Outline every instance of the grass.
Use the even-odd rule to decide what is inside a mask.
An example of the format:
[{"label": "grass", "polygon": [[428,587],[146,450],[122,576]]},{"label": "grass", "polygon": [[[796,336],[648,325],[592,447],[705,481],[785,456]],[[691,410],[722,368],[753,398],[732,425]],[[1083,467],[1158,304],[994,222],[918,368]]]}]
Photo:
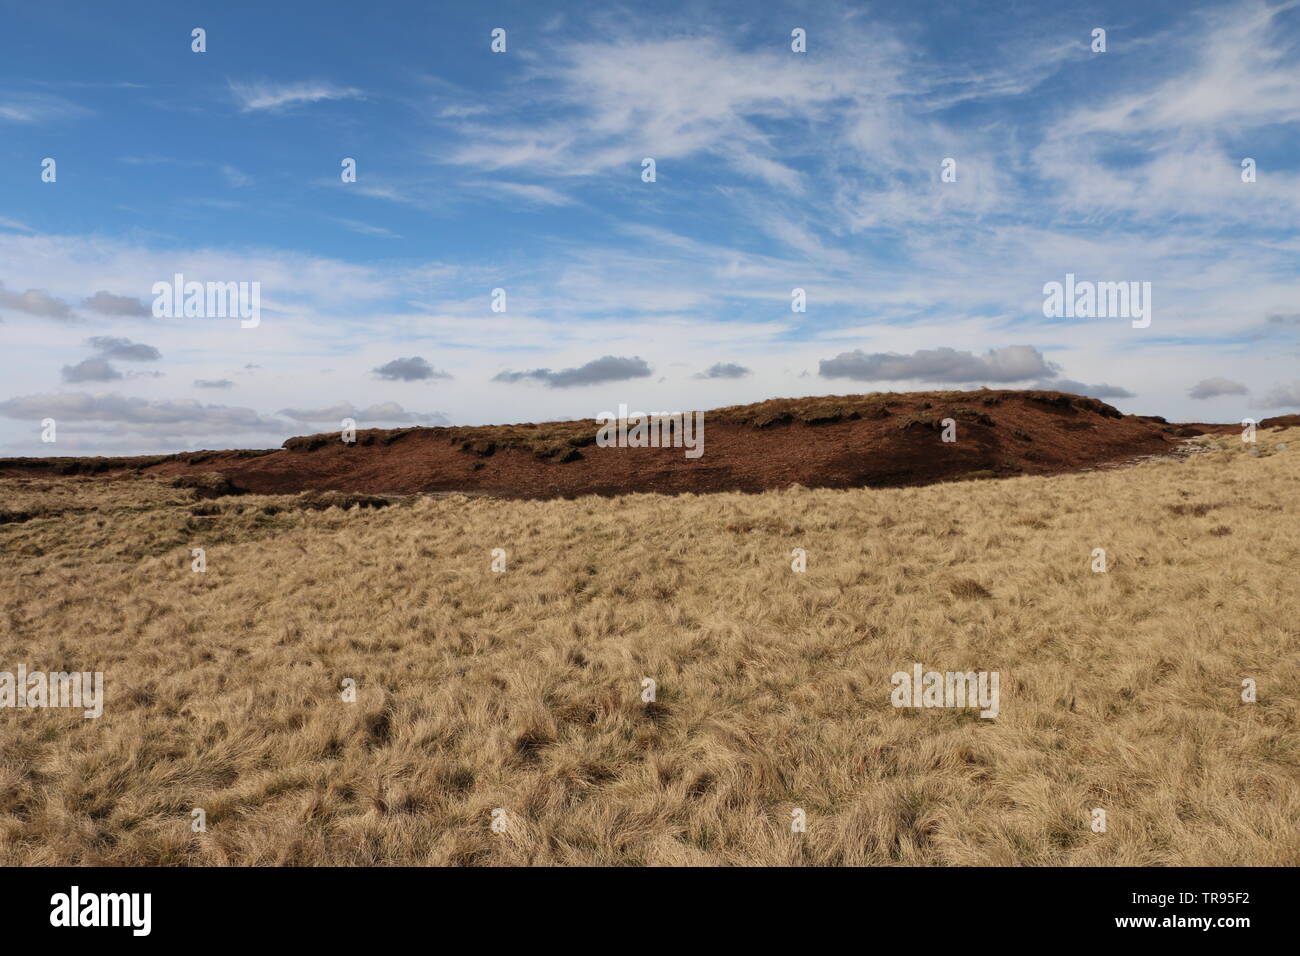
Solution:
[{"label": "grass", "polygon": [[[103,670],[107,703],[98,721],[60,710],[0,710],[0,864],[367,864],[1294,865],[1300,861],[1300,588],[1300,429],[1260,433],[1260,455],[1247,455],[1237,439],[1204,439],[1210,454],[1082,474],[896,488],[516,502],[468,496],[358,497],[213,497],[157,479],[0,479],[6,521],[0,524],[2,670]],[[1002,705],[994,721],[967,710],[892,708],[890,676],[918,662],[933,670],[998,670]],[[190,548],[206,548],[207,573],[191,572]],[[1096,547],[1106,549],[1107,573],[1089,570]],[[1241,701],[1243,679],[1257,681],[1258,702]],[[790,832],[793,809],[806,811],[807,832]],[[1096,807],[1107,810],[1107,833],[1091,832]],[[492,573],[492,548],[505,549],[506,572]],[[806,551],[807,572],[790,570],[794,548]],[[207,832],[191,831],[193,809],[205,810]],[[344,678],[357,682],[356,702],[340,699]],[[505,832],[490,829],[494,809],[504,809]],[[654,680],[655,701],[642,700],[644,679]]]}]

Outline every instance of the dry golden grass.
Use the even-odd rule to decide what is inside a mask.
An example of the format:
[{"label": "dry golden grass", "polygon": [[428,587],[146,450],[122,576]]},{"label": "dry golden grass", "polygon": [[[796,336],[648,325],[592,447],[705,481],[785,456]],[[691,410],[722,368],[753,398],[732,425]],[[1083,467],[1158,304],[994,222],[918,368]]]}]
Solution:
[{"label": "dry golden grass", "polygon": [[[1294,864],[1300,861],[1300,586],[1300,429],[1262,433],[1258,458],[1227,438],[1205,456],[1076,475],[934,485],[925,488],[520,502],[458,496],[406,498],[385,508],[313,510],[296,497],[199,500],[161,481],[84,478],[0,481],[9,522],[0,525],[4,587],[0,670],[104,670],[107,702],[98,721],[63,710],[0,710],[0,864]],[[917,662],[936,670],[997,670],[1001,675],[1001,715],[984,721],[971,710],[892,708],[890,675]],[[189,548],[207,549],[207,573],[191,572]],[[1107,549],[1108,573],[1089,570],[1094,547]],[[506,548],[508,570],[492,574],[490,549]],[[1241,702],[1242,679],[1258,681],[1258,703]],[[791,571],[791,549],[807,549],[807,573]],[[357,703],[340,700],[343,678],[358,681]],[[792,809],[807,811],[807,833],[791,833]],[[206,810],[207,832],[191,833],[191,809]],[[1107,810],[1107,833],[1090,830],[1094,807]],[[641,702],[643,677],[657,681],[656,703]],[[493,808],[505,809],[505,832],[490,830]]]}]

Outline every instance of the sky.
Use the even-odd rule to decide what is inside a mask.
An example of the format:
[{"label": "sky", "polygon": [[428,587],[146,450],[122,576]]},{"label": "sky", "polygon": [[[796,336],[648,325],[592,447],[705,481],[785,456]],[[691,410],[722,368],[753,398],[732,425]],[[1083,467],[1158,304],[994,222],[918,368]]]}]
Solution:
[{"label": "sky", "polygon": [[[357,427],[592,419],[605,410],[686,411],[792,396],[947,388],[1054,388],[1096,396],[1125,411],[1184,421],[1234,421],[1300,412],[1300,1],[1211,3],[572,3],[0,2],[0,455],[110,455],[278,445],[289,436]],[[261,306],[256,325],[223,315],[155,315],[156,283],[256,282]],[[1149,322],[1121,314],[1045,316],[1046,285],[1068,279],[1149,289]]]}]

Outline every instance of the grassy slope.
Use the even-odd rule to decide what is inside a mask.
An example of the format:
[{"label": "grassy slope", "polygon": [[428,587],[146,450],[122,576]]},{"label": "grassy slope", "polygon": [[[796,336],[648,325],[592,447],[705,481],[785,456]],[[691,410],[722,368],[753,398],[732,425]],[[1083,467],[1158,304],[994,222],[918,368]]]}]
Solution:
[{"label": "grassy slope", "polygon": [[[1264,454],[1251,458],[1234,439],[1196,459],[1084,474],[898,489],[516,502],[458,497],[409,499],[378,511],[300,508],[303,498],[223,498],[201,503],[159,481],[0,480],[9,510],[46,515],[0,525],[3,617],[0,669],[104,669],[109,700],[98,722],[60,711],[0,711],[0,863],[359,863],[1294,864],[1300,860],[1300,588],[1300,431],[1260,433]],[[936,670],[1000,670],[1002,715],[988,722],[968,711],[892,709],[889,676],[918,662]],[[344,676],[359,681],[359,702],[343,704],[336,689]],[[189,571],[189,547],[207,548],[207,574]],[[1093,547],[1108,549],[1109,573],[1088,570]],[[1259,703],[1240,702],[1242,678],[1258,680]],[[1108,810],[1108,833],[1090,832],[1091,808]],[[791,808],[807,810],[808,833],[790,833]],[[190,832],[191,808],[207,810],[208,833]],[[507,573],[489,572],[494,547],[508,550]],[[642,677],[658,682],[657,703],[640,702]],[[807,549],[808,572],[790,571],[794,547]],[[495,807],[507,809],[506,833],[488,829]]]}]

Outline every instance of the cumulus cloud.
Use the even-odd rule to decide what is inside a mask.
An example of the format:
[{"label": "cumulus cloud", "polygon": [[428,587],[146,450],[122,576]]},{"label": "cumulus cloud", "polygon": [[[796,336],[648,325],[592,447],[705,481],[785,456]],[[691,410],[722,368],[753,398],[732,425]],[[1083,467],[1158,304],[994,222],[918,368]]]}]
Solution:
[{"label": "cumulus cloud", "polygon": [[639,357],[604,356],[579,367],[555,371],[548,369],[537,369],[522,372],[504,371],[496,375],[493,380],[512,383],[524,380],[534,380],[542,382],[549,387],[561,388],[599,384],[607,382],[621,381],[650,376],[652,371],[649,365]]},{"label": "cumulus cloud", "polygon": [[751,374],[751,369],[735,363],[716,363],[705,371],[695,374],[697,379],[732,379],[741,378]]},{"label": "cumulus cloud", "polygon": [[448,373],[434,369],[423,357],[411,357],[395,359],[373,370],[378,378],[395,381],[412,381],[434,379],[447,379],[452,378]]},{"label": "cumulus cloud", "polygon": [[378,403],[365,408],[358,408],[349,402],[341,402],[330,406],[313,409],[283,409],[278,412],[300,423],[323,424],[339,425],[346,417],[358,422],[436,425],[449,425],[449,419],[441,412],[423,413],[407,411],[397,402]]},{"label": "cumulus cloud", "polygon": [[1263,408],[1283,408],[1300,407],[1300,379],[1287,384],[1282,384],[1274,387],[1265,395],[1261,402]]},{"label": "cumulus cloud", "polygon": [[106,359],[98,357],[86,359],[74,366],[63,366],[62,371],[62,377],[65,382],[72,383],[112,381],[123,377]]},{"label": "cumulus cloud", "polygon": [[131,361],[158,361],[161,357],[161,353],[155,347],[140,343],[133,343],[130,339],[105,336],[96,336],[88,339],[87,344],[91,345],[102,357]]},{"label": "cumulus cloud", "polygon": [[847,352],[819,363],[819,374],[826,378],[846,378],[859,381],[887,381],[910,380],[951,383],[982,382],[1002,383],[1054,377],[1058,370],[1032,346],[1009,346],[999,349],[991,349],[982,356],[946,347],[919,350],[911,354]]},{"label": "cumulus cloud", "polygon": [[115,295],[102,290],[83,300],[82,307],[91,311],[104,315],[120,317],[146,317],[151,316],[151,309],[139,300],[131,297]]},{"label": "cumulus cloud", "polygon": [[0,309],[9,309],[41,317],[65,320],[73,318],[72,308],[64,301],[52,296],[43,290],[30,289],[23,293],[9,292],[0,281]]},{"label": "cumulus cloud", "polygon": [[206,380],[200,379],[194,381],[194,386],[199,388],[210,389],[228,389],[233,387],[234,383],[230,379],[212,380]]},{"label": "cumulus cloud", "polygon": [[1247,386],[1222,377],[1214,377],[1201,380],[1188,391],[1189,398],[1202,400],[1225,395],[1245,395],[1248,391]]},{"label": "cumulus cloud", "polygon": [[[122,375],[111,363],[109,359],[146,362],[159,360],[162,354],[154,347],[140,343],[133,343],[130,339],[97,335],[86,340],[87,344],[96,350],[97,355],[86,359],[74,366],[64,366],[61,373],[63,380],[68,383],[101,382],[122,379]],[[131,377],[151,376],[161,378],[161,372],[147,373],[131,373]]]}]

